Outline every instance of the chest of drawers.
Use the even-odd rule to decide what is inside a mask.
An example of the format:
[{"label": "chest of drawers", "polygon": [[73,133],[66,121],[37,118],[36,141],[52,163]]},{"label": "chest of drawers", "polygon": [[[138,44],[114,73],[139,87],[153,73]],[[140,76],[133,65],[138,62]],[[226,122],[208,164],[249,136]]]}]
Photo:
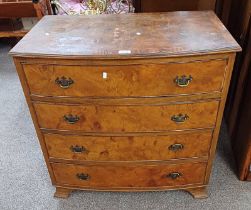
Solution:
[{"label": "chest of drawers", "polygon": [[52,182],[56,187],[55,197],[67,197],[73,189],[115,191],[148,191],[182,189],[188,191],[196,198],[203,198],[207,196],[206,191],[216,147],[222,116],[236,52],[241,49],[229,34],[213,12],[174,12],[170,13],[113,15],[80,17],[62,16],[46,16],[11,50],[41,146]]}]

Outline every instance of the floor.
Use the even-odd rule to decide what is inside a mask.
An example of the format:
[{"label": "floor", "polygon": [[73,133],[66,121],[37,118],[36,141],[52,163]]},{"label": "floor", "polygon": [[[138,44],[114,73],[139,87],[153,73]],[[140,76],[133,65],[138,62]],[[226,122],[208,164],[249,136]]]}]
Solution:
[{"label": "floor", "polygon": [[104,210],[122,210],[126,209],[130,210],[153,209],[197,210],[204,209],[217,210],[221,209],[228,210],[251,210],[251,182],[243,182],[239,181],[234,173],[234,163],[225,126],[222,126],[218,148],[210,183],[208,189],[210,198],[202,200],[194,200],[188,193],[181,191],[157,192],[135,193],[84,192],[76,191],[67,200],[53,198],[54,188],[51,184],[35,132],[24,97],[17,74],[11,58],[8,54],[10,47],[0,41],[0,117],[1,115],[0,126],[0,210],[75,210],[79,209]]}]

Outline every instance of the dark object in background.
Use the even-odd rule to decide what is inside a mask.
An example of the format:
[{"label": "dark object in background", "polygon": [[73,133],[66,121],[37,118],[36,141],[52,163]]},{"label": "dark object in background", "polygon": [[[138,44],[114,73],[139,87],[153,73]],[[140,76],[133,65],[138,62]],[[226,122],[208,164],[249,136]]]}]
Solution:
[{"label": "dark object in background", "polygon": [[[0,18],[5,19],[23,18],[30,17],[36,17],[40,20],[44,15],[48,14],[52,14],[51,7],[49,0],[6,0],[2,1],[0,0]],[[0,38],[7,37],[22,37],[29,31],[26,29],[22,28],[18,28],[18,29],[3,31],[0,30]]]},{"label": "dark object in background", "polygon": [[51,7],[53,15],[57,15],[57,6],[53,3],[51,2],[53,1],[50,1],[51,5]]},{"label": "dark object in background", "polygon": [[216,0],[167,0],[134,0],[134,4],[136,8],[136,12],[160,12],[177,11],[181,10],[185,11],[202,10],[215,10]]},{"label": "dark object in background", "polygon": [[234,0],[179,0],[133,0],[134,7],[136,12],[159,12],[180,11],[187,11],[208,10],[213,10],[225,25],[227,26],[230,13],[232,2]]},{"label": "dark object in background", "polygon": [[19,18],[14,18],[6,19],[2,18],[4,19],[0,19],[0,31],[8,31],[19,30],[23,28],[22,20]]},{"label": "dark object in background", "polygon": [[230,15],[227,27],[243,49],[243,51],[237,55],[232,78],[225,110],[225,118],[228,126],[229,132],[232,142],[232,146],[237,165],[237,170],[238,177],[242,180],[251,180],[251,174],[250,170],[251,160],[251,100],[250,96],[251,88],[251,0],[232,0]]}]

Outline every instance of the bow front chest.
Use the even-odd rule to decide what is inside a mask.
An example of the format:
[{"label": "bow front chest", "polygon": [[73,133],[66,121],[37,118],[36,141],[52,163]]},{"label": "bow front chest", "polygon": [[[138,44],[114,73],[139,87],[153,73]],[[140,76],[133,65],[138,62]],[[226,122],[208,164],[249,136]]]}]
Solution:
[{"label": "bow front chest", "polygon": [[67,197],[73,189],[88,190],[121,191],[148,191],[182,189],[188,191],[196,198],[203,198],[207,196],[206,189],[209,179],[233,65],[236,53],[240,48],[213,12],[180,12],[145,14],[106,15],[94,16],[46,16],[11,50],[44,156],[52,182],[56,187],[55,197]]}]

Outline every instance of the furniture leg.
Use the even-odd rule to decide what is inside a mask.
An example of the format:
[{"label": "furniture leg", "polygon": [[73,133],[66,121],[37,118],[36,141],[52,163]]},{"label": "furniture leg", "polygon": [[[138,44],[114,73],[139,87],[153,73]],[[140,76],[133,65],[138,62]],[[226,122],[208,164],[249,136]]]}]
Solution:
[{"label": "furniture leg", "polygon": [[54,197],[61,198],[68,198],[70,194],[72,191],[73,190],[65,188],[57,187],[56,186],[56,190],[54,196]]},{"label": "furniture leg", "polygon": [[196,188],[190,188],[185,190],[190,193],[194,198],[199,199],[203,199],[208,197],[207,191],[206,187],[200,187]]}]

